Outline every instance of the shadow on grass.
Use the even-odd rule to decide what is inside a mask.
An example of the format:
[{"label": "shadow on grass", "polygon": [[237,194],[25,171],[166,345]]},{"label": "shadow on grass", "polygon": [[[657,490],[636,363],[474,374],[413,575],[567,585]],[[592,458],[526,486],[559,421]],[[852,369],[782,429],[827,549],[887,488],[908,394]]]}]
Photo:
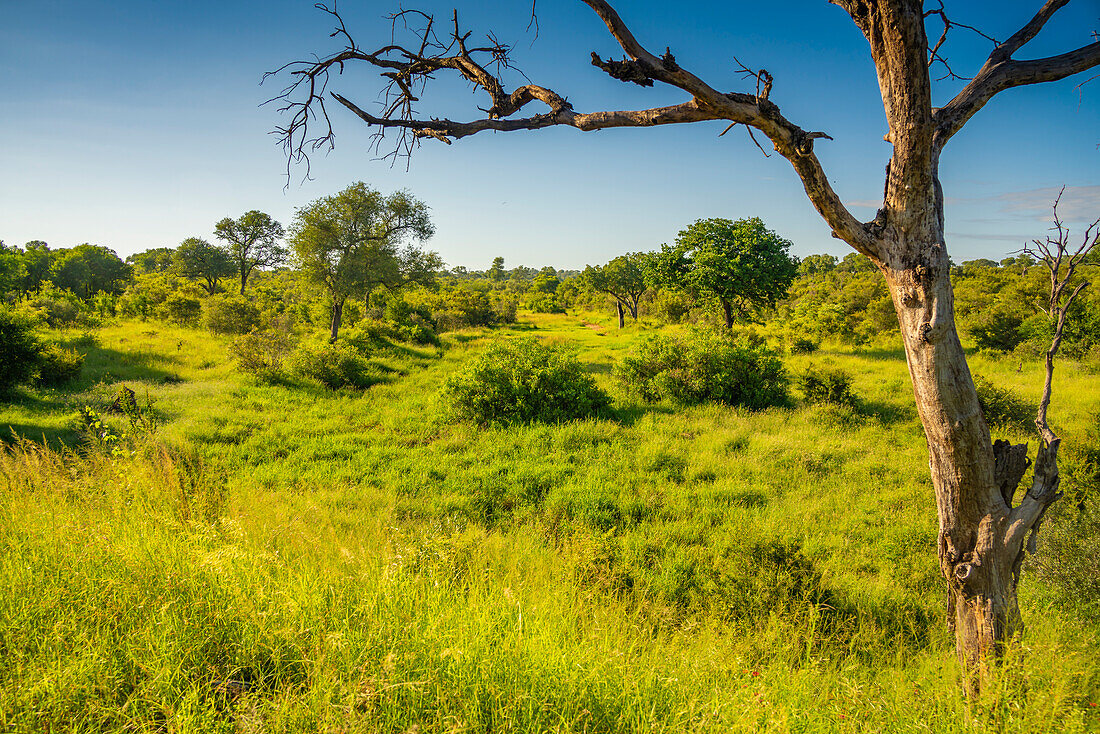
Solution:
[{"label": "shadow on grass", "polygon": [[165,368],[166,364],[179,364],[182,359],[173,355],[164,355],[146,351],[130,352],[107,348],[95,345],[83,345],[76,350],[86,356],[80,378],[65,386],[66,391],[77,392],[87,389],[100,382],[147,382],[171,384],[184,381],[177,374]]},{"label": "shadow on grass", "polygon": [[874,348],[860,349],[854,353],[857,356],[879,361],[900,361],[904,362],[906,359],[904,349],[900,346],[896,348],[888,348],[878,347]]},{"label": "shadow on grass", "polygon": [[599,418],[615,421],[626,427],[631,427],[644,417],[651,414],[670,415],[677,411],[673,408],[667,405],[656,404],[634,404],[609,408],[599,414]]},{"label": "shadow on grass", "polygon": [[61,427],[49,427],[45,426],[19,423],[11,423],[4,426],[4,431],[0,436],[0,442],[11,444],[20,439],[42,444],[54,450],[59,450],[76,446],[80,443],[80,434],[73,429]]}]

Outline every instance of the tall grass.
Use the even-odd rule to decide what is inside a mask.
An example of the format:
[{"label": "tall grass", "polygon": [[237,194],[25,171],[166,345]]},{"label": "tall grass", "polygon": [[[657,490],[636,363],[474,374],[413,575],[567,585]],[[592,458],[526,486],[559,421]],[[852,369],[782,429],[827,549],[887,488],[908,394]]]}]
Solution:
[{"label": "tall grass", "polygon": [[[1051,591],[1026,576],[1021,597],[1028,632],[976,701],[965,702],[944,621],[935,552],[935,513],[920,425],[914,420],[903,361],[826,350],[792,359],[794,371],[826,360],[852,374],[860,407],[798,406],[754,412],[713,406],[642,405],[616,392],[615,414],[595,421],[481,428],[446,421],[436,400],[445,378],[484,347],[480,340],[452,340],[444,352],[393,352],[393,380],[364,392],[254,383],[225,367],[224,342],[188,331],[196,352],[178,357],[179,384],[144,380],[161,425],[115,452],[16,441],[0,454],[0,731],[776,731],[1090,731],[1100,727],[1100,669],[1097,624],[1051,603]],[[607,367],[628,349],[641,328],[600,336],[565,316],[537,316],[525,332],[574,343],[599,384],[614,392]],[[1099,397],[1094,378],[1066,370],[1057,385],[1082,397],[1059,414],[1068,443]],[[117,380],[27,397],[58,406],[94,400]],[[1013,368],[989,364],[982,373],[1029,396]],[[150,365],[172,356],[174,342],[146,349]],[[128,328],[122,325],[100,339],[124,347]]]}]

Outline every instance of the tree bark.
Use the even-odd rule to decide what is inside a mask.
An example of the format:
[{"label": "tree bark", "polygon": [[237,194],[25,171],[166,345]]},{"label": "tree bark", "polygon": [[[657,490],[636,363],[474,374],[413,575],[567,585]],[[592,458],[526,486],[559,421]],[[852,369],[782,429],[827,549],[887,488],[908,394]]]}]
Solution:
[{"label": "tree bark", "polygon": [[344,304],[344,299],[333,299],[331,314],[332,312],[330,339],[330,343],[336,343],[342,318],[342,311]]},{"label": "tree bark", "polygon": [[624,320],[624,310],[622,302],[616,299],[616,305],[618,320],[618,328],[620,329],[624,328],[625,323]]},{"label": "tree bark", "polygon": [[721,303],[723,310],[725,325],[727,329],[732,329],[733,323],[734,323],[733,316],[732,305],[727,299],[721,299]]}]

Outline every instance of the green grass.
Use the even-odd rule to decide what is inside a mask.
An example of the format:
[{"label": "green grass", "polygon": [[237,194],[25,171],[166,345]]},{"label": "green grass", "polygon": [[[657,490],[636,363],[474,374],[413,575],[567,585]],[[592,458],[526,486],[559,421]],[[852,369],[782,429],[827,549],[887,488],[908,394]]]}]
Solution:
[{"label": "green grass", "polygon": [[[943,613],[944,592],[935,561],[936,517],[922,430],[915,416],[904,358],[899,352],[829,349],[785,359],[792,373],[825,364],[852,373],[857,409],[802,405],[760,412],[638,403],[613,384],[609,369],[651,325],[631,324],[620,333],[610,319],[587,316],[530,315],[516,332],[576,346],[579,358],[614,399],[613,416],[574,423],[480,428],[448,421],[437,396],[445,378],[484,347],[483,331],[446,337],[446,350],[398,348],[376,356],[390,379],[365,391],[329,391],[310,383],[262,385],[238,373],[226,356],[227,341],[198,331],[145,324],[109,326],[77,348],[88,355],[83,381],[64,390],[26,392],[0,410],[0,422],[31,438],[75,445],[71,415],[82,403],[101,407],[121,383],[149,402],[160,426],[119,456],[14,445],[0,460],[0,731],[561,731],[774,732],[1100,730],[1100,629],[1056,605],[1052,590],[1026,576],[1020,593],[1027,633],[975,702],[964,700]],[[1100,408],[1097,378],[1067,363],[1058,370],[1052,419],[1070,445]],[[1033,401],[1041,390],[1039,366],[976,358],[973,370]]]}]

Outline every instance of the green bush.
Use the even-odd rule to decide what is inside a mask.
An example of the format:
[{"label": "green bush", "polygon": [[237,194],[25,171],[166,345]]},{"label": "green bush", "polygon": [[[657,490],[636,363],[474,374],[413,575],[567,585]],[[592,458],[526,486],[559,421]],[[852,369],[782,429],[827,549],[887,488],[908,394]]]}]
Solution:
[{"label": "green bush", "polygon": [[795,338],[790,343],[788,347],[789,353],[793,355],[798,354],[810,354],[815,352],[819,349],[819,345],[815,342],[809,339],[803,338]]},{"label": "green bush", "polygon": [[291,346],[289,335],[281,331],[271,330],[258,331],[254,330],[233,340],[229,348],[230,355],[236,359],[241,370],[265,382],[276,381],[282,377],[283,361]]},{"label": "green bush", "polygon": [[738,341],[709,330],[696,330],[684,338],[654,335],[643,341],[637,353],[624,359],[615,368],[614,373],[627,389],[650,401],[666,398],[685,404],[716,402],[755,409],[784,404],[788,401],[788,380],[781,360],[764,346]]},{"label": "green bush", "polygon": [[1017,430],[1025,433],[1035,430],[1036,409],[1031,406],[1010,390],[998,387],[982,376],[974,375],[974,380],[979,402],[987,423],[992,427]]},{"label": "green bush", "polygon": [[198,322],[202,312],[201,302],[198,298],[177,292],[168,296],[161,306],[160,310],[164,318],[173,323],[184,325],[194,325]]},{"label": "green bush", "polygon": [[72,349],[66,349],[52,343],[44,348],[39,352],[37,370],[34,380],[35,384],[44,385],[59,385],[76,379],[80,376],[85,356]]},{"label": "green bush", "polygon": [[246,334],[260,325],[261,315],[259,309],[249,301],[239,296],[215,296],[207,299],[204,311],[204,318],[207,328],[218,334],[229,334],[233,335]]},{"label": "green bush", "polygon": [[526,305],[529,310],[538,313],[565,313],[565,310],[554,293],[549,293],[532,291],[527,300]]},{"label": "green bush", "polygon": [[42,347],[35,333],[35,321],[32,316],[5,305],[0,305],[0,393],[7,393],[16,385],[30,380],[38,368]]},{"label": "green bush", "polygon": [[979,349],[984,350],[1002,352],[1012,351],[1024,340],[1024,336],[1020,333],[1020,328],[1023,321],[1019,316],[995,308],[983,313],[970,324],[967,330]]},{"label": "green bush", "polygon": [[842,370],[836,368],[820,367],[812,367],[798,378],[798,385],[807,402],[812,404],[821,403],[828,403],[853,407],[859,402],[851,389],[851,376]]},{"label": "green bush", "polygon": [[364,389],[380,381],[379,377],[371,371],[369,362],[351,345],[342,343],[332,344],[302,343],[293,354],[293,371],[299,376],[316,380],[329,389],[348,387]]},{"label": "green bush", "polygon": [[46,285],[40,291],[22,302],[22,307],[32,312],[40,318],[51,328],[58,328],[76,325],[81,319],[79,298],[69,291]]},{"label": "green bush", "polygon": [[526,422],[531,421],[558,422],[588,417],[609,406],[611,400],[596,384],[574,355],[560,348],[545,345],[532,337],[499,342],[492,345],[465,368],[448,378],[443,389],[444,401],[450,405],[456,416],[482,422]]}]

